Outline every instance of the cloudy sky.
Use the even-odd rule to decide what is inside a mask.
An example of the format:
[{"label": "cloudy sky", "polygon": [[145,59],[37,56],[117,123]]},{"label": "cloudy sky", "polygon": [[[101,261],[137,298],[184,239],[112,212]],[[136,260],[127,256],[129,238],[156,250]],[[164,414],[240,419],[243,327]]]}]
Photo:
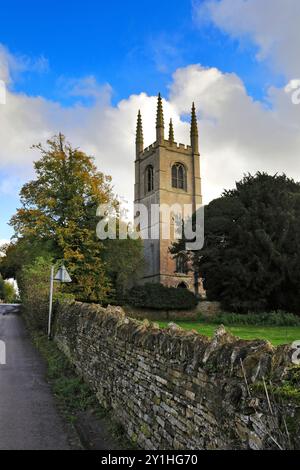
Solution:
[{"label": "cloudy sky", "polygon": [[[192,101],[196,104],[199,121],[204,202],[218,197],[224,188],[231,188],[245,173],[265,170],[271,173],[283,172],[300,181],[300,103],[300,30],[299,26],[300,0],[176,0],[171,4],[169,0],[136,0],[105,2],[94,0],[77,1],[39,0],[12,0],[1,7],[0,52],[0,79],[6,84],[6,104],[0,104],[0,241],[8,239],[12,234],[7,222],[18,206],[18,193],[23,183],[33,177],[32,162],[39,157],[30,147],[61,131],[70,141],[95,157],[99,169],[112,176],[115,192],[129,202],[133,199],[135,133],[136,115],[139,107],[142,111],[146,146],[155,140],[155,116],[156,96],[159,91],[163,94],[166,120],[173,116],[176,141],[189,143],[188,119]],[[0,101],[3,95],[0,83]]]}]

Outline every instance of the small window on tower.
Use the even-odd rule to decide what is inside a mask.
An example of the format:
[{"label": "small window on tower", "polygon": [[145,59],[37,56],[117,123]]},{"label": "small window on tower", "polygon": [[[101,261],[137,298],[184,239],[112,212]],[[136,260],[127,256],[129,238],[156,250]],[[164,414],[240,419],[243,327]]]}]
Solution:
[{"label": "small window on tower", "polygon": [[187,190],[186,177],[186,173],[185,168],[181,163],[177,163],[173,165],[172,170],[172,187],[174,188],[181,189],[186,191]]},{"label": "small window on tower", "polygon": [[145,180],[146,192],[150,192],[154,190],[154,171],[152,166],[148,166],[146,169]]}]

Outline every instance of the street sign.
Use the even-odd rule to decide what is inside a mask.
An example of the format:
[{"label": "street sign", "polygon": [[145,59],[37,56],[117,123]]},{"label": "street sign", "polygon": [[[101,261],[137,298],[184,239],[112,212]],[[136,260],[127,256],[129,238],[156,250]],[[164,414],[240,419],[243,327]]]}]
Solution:
[{"label": "street sign", "polygon": [[54,266],[51,267],[50,284],[50,293],[49,306],[48,327],[48,339],[52,338],[51,337],[51,325],[52,315],[53,293],[53,287],[54,281],[58,281],[62,283],[68,283],[72,282],[72,280],[67,270],[63,264],[59,269],[55,277],[54,276]]},{"label": "street sign", "polygon": [[72,282],[72,280],[67,270],[63,264],[59,269],[57,273],[54,278],[55,281],[58,281],[64,283],[68,283]]}]

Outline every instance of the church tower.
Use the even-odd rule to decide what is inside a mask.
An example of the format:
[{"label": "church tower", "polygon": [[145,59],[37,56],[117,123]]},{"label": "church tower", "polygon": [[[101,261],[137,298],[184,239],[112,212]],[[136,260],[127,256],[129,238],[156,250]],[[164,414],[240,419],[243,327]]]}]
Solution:
[{"label": "church tower", "polygon": [[[140,111],[138,113],[136,137],[135,184],[135,205],[139,204],[145,206],[148,212],[148,217],[141,230],[142,234],[148,233],[148,238],[143,236],[144,250],[146,265],[142,282],[160,283],[171,287],[185,287],[194,291],[194,278],[193,273],[189,272],[184,259],[180,256],[175,260],[169,252],[169,248],[175,239],[174,226],[170,229],[170,237],[166,238],[165,234],[164,219],[160,216],[152,218],[154,209],[157,205],[169,207],[176,205],[182,206],[189,205],[194,213],[197,206],[202,204],[200,170],[200,158],[198,140],[198,132],[196,112],[194,104],[191,111],[190,145],[178,144],[175,139],[172,119],[169,124],[168,139],[165,138],[165,127],[162,98],[159,93],[157,103],[156,126],[156,142],[144,149],[142,118]],[[171,213],[171,224],[178,223]],[[140,211],[135,210],[135,216],[140,217]]]}]

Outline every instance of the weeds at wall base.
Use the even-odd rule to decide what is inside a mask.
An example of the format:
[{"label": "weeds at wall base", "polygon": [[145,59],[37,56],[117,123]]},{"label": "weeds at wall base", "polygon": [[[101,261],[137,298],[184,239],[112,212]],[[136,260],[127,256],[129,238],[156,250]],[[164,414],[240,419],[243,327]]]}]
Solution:
[{"label": "weeds at wall base", "polygon": [[50,384],[59,409],[64,419],[75,429],[78,418],[78,413],[88,411],[92,413],[95,418],[104,419],[107,431],[110,433],[113,439],[119,442],[120,448],[127,449],[134,448],[134,445],[127,440],[122,426],[116,421],[110,412],[101,407],[94,393],[90,388],[76,373],[74,368],[66,357],[59,350],[54,342],[49,340],[45,334],[31,330],[29,330],[30,335],[35,346],[45,361],[47,366],[47,379]]}]

